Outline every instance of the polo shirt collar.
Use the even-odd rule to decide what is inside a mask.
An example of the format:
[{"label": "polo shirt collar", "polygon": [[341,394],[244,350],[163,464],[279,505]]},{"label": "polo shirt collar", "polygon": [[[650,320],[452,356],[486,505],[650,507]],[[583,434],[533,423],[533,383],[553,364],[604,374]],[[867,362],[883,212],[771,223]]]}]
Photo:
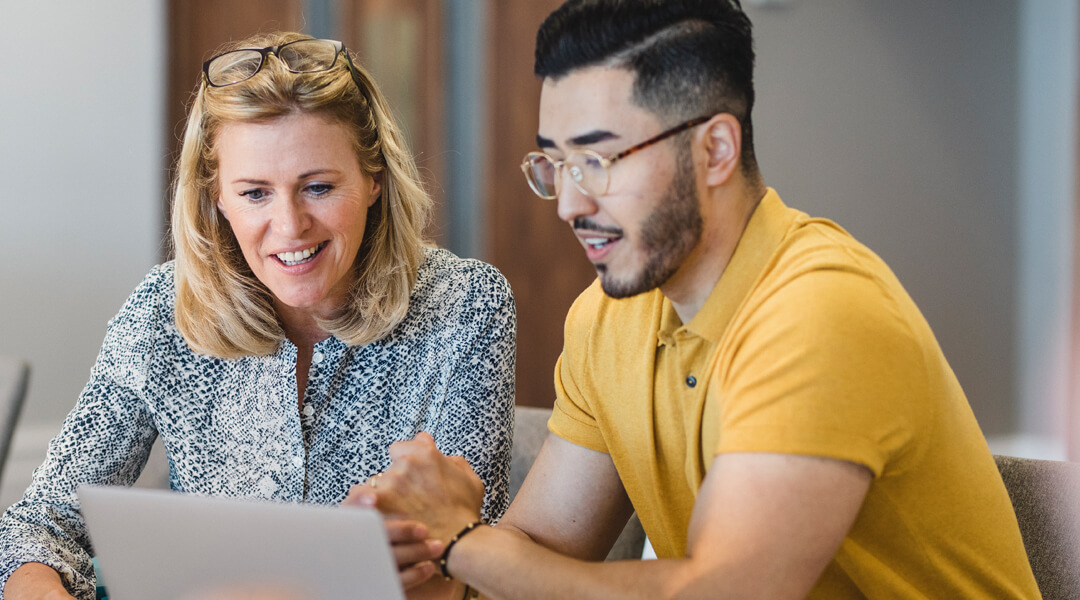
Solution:
[{"label": "polo shirt collar", "polygon": [[[787,208],[774,189],[767,187],[767,192],[754,211],[723,274],[699,312],[686,324],[685,329],[713,343],[718,343],[736,311],[764,269],[787,233],[798,212]],[[658,338],[659,344],[669,344],[679,336],[681,321],[669,300],[665,297]]]}]

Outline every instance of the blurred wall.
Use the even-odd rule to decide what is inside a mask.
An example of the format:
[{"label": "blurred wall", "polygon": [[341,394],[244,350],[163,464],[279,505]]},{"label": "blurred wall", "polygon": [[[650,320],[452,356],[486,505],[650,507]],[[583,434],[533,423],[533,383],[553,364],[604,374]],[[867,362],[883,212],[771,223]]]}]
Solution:
[{"label": "blurred wall", "polygon": [[[1038,85],[1045,74],[1021,72],[1022,35],[1039,35],[1020,28],[1021,2],[1001,0],[866,2],[847,0],[788,1],[785,7],[748,9],[755,26],[759,59],[755,135],[760,163],[766,179],[789,205],[835,220],[876,251],[891,266],[928,319],[969,398],[984,432],[995,436],[1017,431],[1020,427],[1018,318],[1021,278],[1018,273],[1020,199],[1019,193],[1021,85]],[[1023,419],[1037,433],[1050,433],[1043,425],[1053,415],[1040,420]],[[1070,177],[1072,167],[1055,162]],[[1024,398],[1025,402],[1043,403],[1044,398]]]},{"label": "blurred wall", "polygon": [[[1075,298],[1077,270],[1073,250],[1076,246],[1077,220],[1077,87],[1080,62],[1078,36],[1080,9],[1076,0],[1022,0],[1020,18],[1020,145],[1018,199],[1020,208],[1018,219],[1018,395],[1021,432],[1060,440],[1066,436],[1070,367],[1076,371],[1072,377],[1080,376],[1080,328],[1069,320],[1080,313],[1080,298]],[[1074,430],[1070,445],[1071,460],[1080,460],[1080,430]],[[1080,416],[1080,391],[1074,390],[1074,415]]]},{"label": "blurred wall", "polygon": [[0,212],[0,255],[9,257],[0,262],[0,353],[24,356],[33,364],[24,423],[31,428],[55,430],[85,384],[109,320],[160,254],[165,143],[162,93],[164,86],[163,0],[41,0],[29,2],[0,1],[0,22],[5,25],[0,47],[3,92],[0,96]]}]

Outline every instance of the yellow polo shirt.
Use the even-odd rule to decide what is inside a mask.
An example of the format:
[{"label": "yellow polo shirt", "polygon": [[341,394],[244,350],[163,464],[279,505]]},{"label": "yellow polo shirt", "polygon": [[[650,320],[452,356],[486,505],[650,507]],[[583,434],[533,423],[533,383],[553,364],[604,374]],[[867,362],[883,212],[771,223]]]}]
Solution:
[{"label": "yellow polo shirt", "polygon": [[875,475],[859,516],[809,597],[814,598],[1039,598],[1007,492],[965,396],[923,316],[884,262],[835,224],[786,207],[771,188],[755,211],[725,272],[699,313],[685,326],[659,290],[618,301],[605,296],[596,282],[577,299],[566,320],[564,349],[555,371],[557,398],[549,429],[572,443],[610,454],[659,558],[685,556],[689,522],[697,492],[716,452],[764,452],[827,457],[865,465]]}]

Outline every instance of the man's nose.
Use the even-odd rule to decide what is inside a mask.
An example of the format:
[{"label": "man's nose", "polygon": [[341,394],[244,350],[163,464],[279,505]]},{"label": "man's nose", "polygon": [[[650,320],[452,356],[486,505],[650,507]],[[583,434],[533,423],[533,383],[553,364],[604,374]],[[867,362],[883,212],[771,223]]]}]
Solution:
[{"label": "man's nose", "polygon": [[595,214],[597,207],[595,200],[581,191],[569,178],[565,169],[557,175],[561,184],[557,190],[557,210],[559,218],[568,223],[572,223],[574,219],[583,216],[589,216]]}]

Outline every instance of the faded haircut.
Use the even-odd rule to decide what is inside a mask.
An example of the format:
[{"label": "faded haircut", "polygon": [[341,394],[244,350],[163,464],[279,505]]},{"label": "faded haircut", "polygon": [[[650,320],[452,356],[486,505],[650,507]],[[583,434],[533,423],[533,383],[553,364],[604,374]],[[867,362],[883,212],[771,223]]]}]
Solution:
[{"label": "faded haircut", "polygon": [[728,112],[739,121],[742,134],[741,166],[746,175],[757,173],[757,166],[753,146],[752,126],[754,53],[751,24],[737,0],[569,0],[547,18],[538,30],[534,71],[538,77],[556,80],[578,69],[599,66],[628,69],[635,75],[632,102],[653,113],[667,126],[692,118]]}]

